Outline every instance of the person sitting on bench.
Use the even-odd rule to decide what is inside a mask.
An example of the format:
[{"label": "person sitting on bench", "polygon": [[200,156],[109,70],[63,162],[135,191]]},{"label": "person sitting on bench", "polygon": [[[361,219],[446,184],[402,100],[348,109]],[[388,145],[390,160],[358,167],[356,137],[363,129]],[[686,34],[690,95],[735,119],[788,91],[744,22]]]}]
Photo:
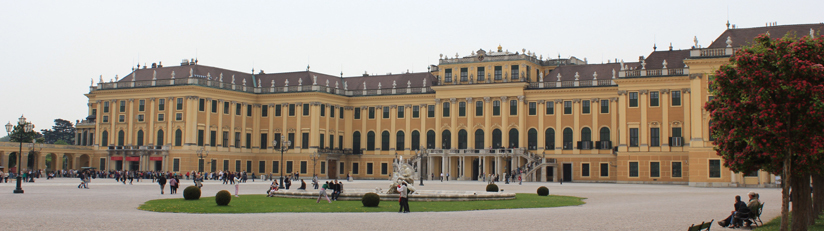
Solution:
[{"label": "person sitting on bench", "polygon": [[750,210],[747,206],[741,199],[740,195],[735,195],[735,202],[734,206],[735,210],[733,210],[729,216],[723,220],[718,222],[719,226],[726,227],[728,226],[733,227],[740,227],[741,219],[749,216]]}]

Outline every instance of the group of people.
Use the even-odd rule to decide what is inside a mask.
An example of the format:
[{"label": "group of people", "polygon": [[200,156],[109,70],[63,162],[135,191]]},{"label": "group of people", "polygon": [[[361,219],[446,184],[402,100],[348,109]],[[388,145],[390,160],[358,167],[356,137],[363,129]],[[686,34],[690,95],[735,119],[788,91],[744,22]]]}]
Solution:
[{"label": "group of people", "polygon": [[742,227],[744,222],[748,228],[752,222],[749,218],[756,213],[758,208],[761,204],[759,198],[759,194],[751,191],[748,193],[749,201],[745,204],[737,194],[735,197],[734,209],[728,217],[723,220],[718,222],[719,226],[726,227],[737,228]]},{"label": "group of people", "polygon": [[[326,181],[326,182],[321,188],[319,192],[319,195],[317,200],[316,203],[320,203],[319,202],[322,197],[325,197],[330,204],[332,200],[337,201],[338,197],[339,197],[343,190],[343,186],[342,182],[339,182],[336,180],[333,181]],[[326,191],[327,189],[333,191],[329,194],[331,194],[331,200],[330,198]]]}]

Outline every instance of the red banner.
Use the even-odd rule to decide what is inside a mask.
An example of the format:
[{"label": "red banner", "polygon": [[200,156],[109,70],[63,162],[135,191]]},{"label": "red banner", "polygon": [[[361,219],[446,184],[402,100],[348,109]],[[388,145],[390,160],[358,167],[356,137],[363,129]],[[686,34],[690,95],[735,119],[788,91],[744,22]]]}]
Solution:
[{"label": "red banner", "polygon": [[112,160],[114,161],[123,160],[123,157],[121,156],[112,156],[111,159]]},{"label": "red banner", "polygon": [[149,160],[152,161],[162,161],[163,157],[149,157]]},{"label": "red banner", "polygon": [[126,157],[125,160],[128,161],[139,161],[140,159],[140,157]]}]

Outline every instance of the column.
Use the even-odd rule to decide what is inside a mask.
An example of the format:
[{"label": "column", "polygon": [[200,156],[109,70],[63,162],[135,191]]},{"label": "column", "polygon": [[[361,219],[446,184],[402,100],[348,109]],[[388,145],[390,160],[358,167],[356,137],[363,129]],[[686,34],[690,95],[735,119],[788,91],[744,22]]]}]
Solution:
[{"label": "column", "polygon": [[[690,104],[683,104],[690,106],[690,119],[694,119],[694,121],[690,120],[691,124],[690,141],[690,147],[704,147],[704,122],[702,118],[702,112],[704,111],[700,91],[695,94],[690,94],[689,97],[683,97],[685,100],[690,98]],[[702,74],[690,74],[690,89],[701,89],[702,79]],[[683,109],[687,112],[687,107]],[[685,93],[688,91],[687,89]]]},{"label": "column", "polygon": [[391,105],[390,108],[390,132],[390,150],[394,149],[397,154],[398,152],[401,156],[402,155],[404,154],[403,149],[399,150],[397,146],[397,132],[396,128],[397,114],[397,105]]},{"label": "column", "polygon": [[592,98],[590,105],[590,113],[592,116],[592,127],[591,132],[592,148],[591,153],[597,155],[600,147],[598,143],[600,134],[600,130],[598,122],[598,119],[600,115],[600,98]]},{"label": "column", "polygon": [[[383,139],[382,138],[382,123],[383,118],[382,114],[384,110],[382,105],[378,105],[377,107],[376,105],[375,116],[375,121],[374,119],[375,125],[375,146],[376,146],[375,150],[384,151],[389,151],[387,150],[383,150],[382,143]],[[377,152],[378,154],[382,152]],[[391,138],[391,133],[390,136]]]},{"label": "column", "polygon": [[435,134],[435,149],[439,149],[442,148],[442,144],[441,146],[442,141],[441,121],[443,117],[442,116],[442,108],[440,104],[441,99],[437,98],[435,100],[435,124],[434,128]]},{"label": "column", "polygon": [[573,114],[572,112],[573,118],[573,138],[572,142],[573,150],[573,154],[580,154],[581,150],[577,146],[577,141],[581,141],[581,133],[580,118],[579,118],[581,114],[581,99],[573,99],[573,110],[572,108]]},{"label": "column", "polygon": [[669,144],[669,133],[670,129],[669,118],[668,119],[669,113],[668,111],[670,106],[669,103],[670,89],[661,89],[660,99],[661,103],[660,105],[662,109],[662,123],[660,127],[660,135],[662,151],[670,151]]},{"label": "column", "polygon": [[[405,143],[407,147],[404,151],[407,154],[413,154],[415,153],[410,150],[412,150],[420,147],[412,147],[411,137],[412,137],[413,128],[411,126],[411,122],[412,106],[411,104],[407,104],[402,107],[406,107],[404,109],[405,127],[406,129],[404,143]],[[420,170],[422,166],[419,166],[419,172]],[[422,126],[421,131],[423,131],[423,127]],[[419,141],[421,140],[420,138]]]},{"label": "column", "polygon": [[[501,141],[501,145],[504,149],[509,147],[509,131],[508,124],[509,126],[508,118],[510,117],[508,97],[506,96],[501,96],[501,119],[502,117],[501,129],[502,137]],[[497,167],[501,165],[496,162]]]},{"label": "column", "polygon": [[627,129],[626,111],[627,101],[627,91],[623,90],[619,90],[618,93],[619,97],[618,106],[618,114],[621,115],[619,119],[619,127],[618,132],[619,130],[618,136],[619,140],[618,151],[621,152],[626,152],[628,149],[627,141],[629,133]]},{"label": "column", "polygon": [[129,99],[128,102],[128,106],[127,110],[128,116],[127,120],[128,124],[126,135],[126,138],[124,144],[129,146],[133,145],[132,140],[133,142],[132,136],[133,132],[134,114],[134,99]]},{"label": "column", "polygon": [[[147,111],[148,111],[146,118],[148,119],[148,123],[149,125],[146,132],[147,142],[145,142],[146,144],[153,145],[156,141],[155,134],[156,136],[156,131],[154,125],[154,124],[156,120],[155,102],[155,98],[149,98],[149,106]],[[92,162],[91,159],[90,162]]]},{"label": "column", "polygon": [[[205,103],[205,108],[204,113],[206,118],[206,122],[204,128],[204,146],[208,146],[211,145],[211,116],[212,118],[211,111],[213,110],[212,105],[212,99],[210,98],[206,98]],[[204,171],[207,170],[205,166],[205,162],[204,165]]]},{"label": "column", "polygon": [[467,131],[467,149],[473,149],[474,147],[475,132],[474,131],[474,124],[473,122],[475,114],[475,106],[473,102],[473,98],[471,97],[467,97],[466,100],[467,108],[466,113],[467,111],[467,127],[466,125]]},{"label": "column", "polygon": [[546,128],[544,124],[546,113],[546,105],[547,101],[543,100],[538,100],[536,104],[537,109],[538,125],[538,135],[537,137],[538,141],[537,146],[538,154],[542,154],[546,152],[545,146],[546,148],[546,133],[545,135]]},{"label": "column", "polygon": [[[344,134],[344,144],[342,144],[342,147],[347,148],[354,148],[351,146],[353,141],[352,136],[353,135],[349,135],[354,133],[352,124],[353,122],[354,111],[354,107],[350,106],[345,106],[344,109],[344,113],[346,113],[344,117],[344,130],[345,132],[349,132],[349,134]],[[361,139],[365,138],[364,137],[364,135],[362,131],[361,133]]]},{"label": "column", "polygon": [[[682,126],[682,136],[686,138],[684,138],[684,145],[686,146],[687,142],[690,141],[689,146],[693,146],[691,140],[687,140],[686,136],[687,137],[692,137],[692,118],[701,118],[699,113],[699,117],[693,117],[691,103],[692,102],[691,97],[691,92],[690,88],[682,88],[682,101],[683,99],[682,105],[684,113],[684,123]],[[697,122],[700,123],[700,121]],[[698,145],[700,144],[695,144]]]},{"label": "column", "polygon": [[[243,110],[247,110],[247,103],[242,103],[241,110],[241,116],[240,114],[241,120],[241,130],[240,128],[241,135],[240,133],[241,139],[240,137],[241,143],[241,147],[248,149],[252,147],[246,147],[246,142],[247,144],[246,137],[246,133],[250,131],[246,128],[248,128],[247,121],[248,120],[246,115]],[[300,120],[298,120],[298,125],[300,122]],[[250,144],[249,146],[251,146],[251,141]],[[207,128],[208,130],[208,125]],[[204,131],[207,132],[209,131]]]},{"label": "column", "polygon": [[563,150],[563,130],[564,128],[562,124],[563,106],[563,99],[556,99],[554,102],[554,112],[556,120],[555,123],[555,154],[562,154]]},{"label": "column", "polygon": [[[450,130],[451,139],[450,137],[451,146],[450,144],[451,149],[457,149],[458,147],[458,130],[457,123],[459,115],[458,112],[458,108],[459,106],[456,98],[451,98],[450,100],[451,104],[450,111]],[[450,169],[451,171],[451,165],[449,165]]]},{"label": "column", "polygon": [[429,147],[426,145],[428,144],[427,135],[428,130],[426,126],[426,122],[428,117],[427,112],[428,114],[428,109],[426,104],[421,104],[419,108],[419,116],[421,123],[420,130],[420,145],[421,145],[428,149]]},{"label": "column", "polygon": [[368,134],[366,123],[367,125],[368,119],[368,107],[366,106],[362,106],[361,109],[361,119],[362,121],[361,126],[362,124],[361,133],[361,149],[365,149],[367,147],[366,143],[367,139],[367,132]]},{"label": "column", "polygon": [[649,128],[647,120],[648,96],[649,98],[648,90],[639,90],[639,105],[641,112],[641,122],[639,131],[639,135],[640,151],[649,151],[649,147],[648,143],[649,137]]},{"label": "column", "polygon": [[[116,137],[117,137],[117,131],[115,131],[115,123],[116,125],[118,119],[117,117],[117,113],[116,113],[118,109],[115,107],[117,100],[111,100],[110,103],[110,114],[109,112],[110,117],[109,121],[110,127],[108,139],[109,142],[108,142],[110,146],[116,146],[118,145]],[[58,158],[62,160],[62,156]],[[74,139],[77,141],[77,138]],[[62,165],[58,167],[62,167]]]},{"label": "column", "polygon": [[610,140],[616,143],[611,144],[614,148],[618,143],[618,130],[619,130],[617,126],[618,114],[618,102],[617,104],[618,98],[616,97],[611,97],[613,98],[609,98],[610,110]]},{"label": "column", "polygon": [[[224,145],[228,146],[228,144],[224,144],[223,142],[224,138],[223,131],[223,114],[221,114],[223,110],[226,110],[225,107],[223,98],[218,100],[218,105],[217,114],[218,114],[217,118],[218,122],[217,121],[217,126],[216,137],[217,135],[216,141],[221,145],[216,145],[220,147]],[[271,121],[270,124],[271,126]]]},{"label": "column", "polygon": [[[492,146],[491,121],[492,118],[491,99],[490,97],[485,97],[483,98],[484,102],[484,114],[483,112],[484,118],[484,147],[482,148],[487,148]],[[483,165],[486,166],[486,164]]]},{"label": "column", "polygon": [[518,146],[521,147],[525,148],[525,150],[528,150],[527,143],[528,138],[526,134],[526,121],[525,117],[527,113],[524,98],[524,96],[518,96],[518,106],[517,104],[518,109],[519,127],[518,125],[519,138],[519,142]]},{"label": "column", "polygon": [[[95,121],[95,128],[96,128],[94,132],[95,134],[95,138],[93,142],[94,145],[98,145],[98,147],[101,143],[101,138],[102,130],[101,123],[103,111],[102,113],[102,107],[103,101],[99,100],[96,101],[97,112],[95,115],[97,119]],[[5,166],[9,166],[7,165],[2,165]]]},{"label": "column", "polygon": [[[320,129],[319,125],[320,119],[320,108],[321,102],[312,102],[310,108],[310,114],[311,121],[310,123],[309,148],[315,148],[320,149],[319,142],[320,133],[319,129]],[[328,118],[328,114],[326,117]]]},{"label": "column", "polygon": [[[167,125],[167,131],[164,135],[164,143],[160,145],[162,145],[171,144],[168,146],[172,146],[174,145],[172,141],[174,140],[175,136],[175,128],[173,128],[172,123],[176,118],[176,114],[171,105],[174,105],[171,103],[175,101],[173,97],[169,97],[167,102],[167,107],[166,111],[169,112],[166,117]],[[108,157],[107,158],[107,165],[105,166],[109,167],[110,165],[108,162],[110,161]]]}]

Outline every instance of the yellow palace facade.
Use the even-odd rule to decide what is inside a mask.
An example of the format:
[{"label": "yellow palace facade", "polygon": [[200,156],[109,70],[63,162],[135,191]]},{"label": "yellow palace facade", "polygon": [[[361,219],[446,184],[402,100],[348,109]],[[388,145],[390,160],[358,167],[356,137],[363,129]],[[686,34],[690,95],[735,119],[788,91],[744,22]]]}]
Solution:
[{"label": "yellow palace facade", "polygon": [[[192,171],[244,171],[258,174],[300,173],[303,177],[317,174],[323,178],[389,179],[394,159],[411,160],[426,179],[439,178],[442,173],[454,180],[479,180],[490,174],[507,175],[517,172],[529,181],[552,181],[685,184],[695,186],[774,186],[774,175],[765,172],[735,173],[724,167],[722,159],[715,154],[709,131],[709,115],[703,106],[712,95],[707,85],[713,72],[728,61],[731,54],[760,33],[784,34],[792,30],[799,34],[822,29],[820,24],[750,28],[729,28],[707,47],[656,50],[631,62],[618,61],[599,64],[590,64],[574,57],[551,59],[523,50],[513,52],[502,48],[472,51],[470,55],[449,57],[442,55],[437,65],[431,65],[428,72],[343,77],[307,71],[284,73],[242,72],[202,65],[186,59],[177,66],[156,65],[139,67],[122,78],[90,86],[88,106],[89,117],[78,124],[77,146],[88,146],[73,157],[71,168],[87,166],[108,169],[154,170],[179,172]],[[281,136],[292,142],[290,146],[284,147]],[[55,169],[38,161],[40,168]]]}]

